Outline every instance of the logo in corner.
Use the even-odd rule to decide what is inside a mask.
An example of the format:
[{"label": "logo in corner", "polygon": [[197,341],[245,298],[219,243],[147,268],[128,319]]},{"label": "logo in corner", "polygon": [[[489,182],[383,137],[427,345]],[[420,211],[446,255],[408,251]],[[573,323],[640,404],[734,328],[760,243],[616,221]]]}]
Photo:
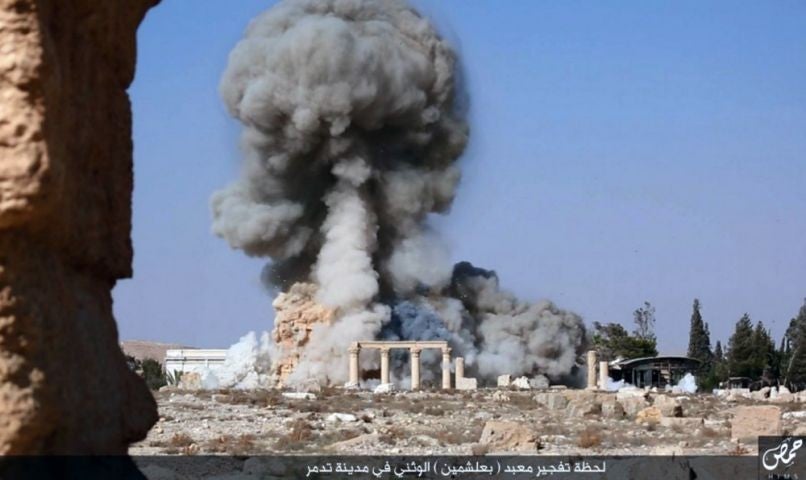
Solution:
[{"label": "logo in corner", "polygon": [[767,475],[760,478],[776,479],[779,478],[795,480],[799,478],[799,474],[804,474],[799,467],[803,465],[806,469],[806,461],[798,462],[798,452],[801,456],[806,455],[806,450],[800,451],[804,444],[804,437],[790,437],[759,437],[758,451],[759,455],[759,473]]}]

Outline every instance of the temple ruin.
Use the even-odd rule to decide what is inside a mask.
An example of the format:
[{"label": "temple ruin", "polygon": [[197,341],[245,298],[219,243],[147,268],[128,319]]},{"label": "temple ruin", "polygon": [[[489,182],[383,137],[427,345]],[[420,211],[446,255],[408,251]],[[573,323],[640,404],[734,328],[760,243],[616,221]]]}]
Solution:
[{"label": "temple ruin", "polygon": [[359,363],[359,355],[362,349],[376,349],[380,351],[381,359],[381,384],[390,384],[389,353],[391,349],[408,349],[410,353],[411,373],[411,390],[420,390],[420,354],[423,349],[440,349],[442,353],[442,389],[451,389],[450,358],[451,349],[446,341],[357,341],[351,343],[349,349],[349,386],[358,386],[360,378]]}]

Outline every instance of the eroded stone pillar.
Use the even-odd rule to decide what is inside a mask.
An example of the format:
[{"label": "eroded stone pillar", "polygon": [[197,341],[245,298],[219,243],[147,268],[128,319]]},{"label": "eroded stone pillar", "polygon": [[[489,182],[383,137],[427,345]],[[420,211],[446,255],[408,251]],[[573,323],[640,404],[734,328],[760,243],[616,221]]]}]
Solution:
[{"label": "eroded stone pillar", "polygon": [[111,290],[119,279],[132,276],[131,216],[132,170],[131,108],[127,90],[134,76],[137,27],[154,0],[90,1],[0,0],[0,120],[0,356],[0,455],[66,454],[71,455],[125,455],[130,443],[143,439],[157,419],[156,402],[141,378],[127,368],[113,314]]},{"label": "eroded stone pillar", "polygon": [[359,386],[359,358],[360,348],[357,343],[353,342],[348,349],[349,357],[349,381],[348,383],[352,386]]},{"label": "eroded stone pillar", "polygon": [[451,389],[450,361],[450,357],[451,349],[447,348],[442,350],[442,389]]},{"label": "eroded stone pillar", "polygon": [[603,390],[607,390],[607,386],[609,378],[609,366],[607,361],[599,361],[599,389]]},{"label": "eroded stone pillar", "polygon": [[390,384],[389,361],[390,348],[386,347],[382,347],[380,350],[381,380],[381,384]]},{"label": "eroded stone pillar", "polygon": [[455,376],[457,379],[464,378],[464,358],[462,357],[456,357],[455,362]]},{"label": "eroded stone pillar", "polygon": [[421,350],[416,347],[410,349],[411,373],[411,390],[418,390],[420,387],[420,356]]},{"label": "eroded stone pillar", "polygon": [[597,354],[596,350],[589,350],[587,353],[587,390],[595,390],[597,386],[596,370]]}]

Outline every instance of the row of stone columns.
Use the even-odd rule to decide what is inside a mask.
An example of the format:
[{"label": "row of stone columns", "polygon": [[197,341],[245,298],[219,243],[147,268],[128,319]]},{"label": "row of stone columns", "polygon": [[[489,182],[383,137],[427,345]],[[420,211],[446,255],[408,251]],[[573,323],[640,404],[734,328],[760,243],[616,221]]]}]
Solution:
[{"label": "row of stone columns", "polygon": [[[349,358],[349,385],[359,385],[359,358],[360,348],[357,344],[353,344],[348,348]],[[421,347],[410,347],[411,376],[411,389],[416,390],[420,388],[420,359]],[[442,348],[442,389],[450,389],[451,385],[450,366],[450,348]],[[389,358],[390,347],[380,347],[381,361],[381,384],[386,384],[390,383]],[[458,373],[459,364],[457,361],[457,375]]]}]

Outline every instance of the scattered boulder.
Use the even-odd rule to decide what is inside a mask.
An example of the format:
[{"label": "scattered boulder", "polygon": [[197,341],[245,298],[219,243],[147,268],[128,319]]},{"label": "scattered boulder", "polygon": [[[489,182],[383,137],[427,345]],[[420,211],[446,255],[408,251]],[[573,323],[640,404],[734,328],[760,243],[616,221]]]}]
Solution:
[{"label": "scattered boulder", "polygon": [[178,385],[179,388],[185,390],[198,390],[202,388],[202,382],[201,375],[197,372],[186,372],[181,375]]},{"label": "scattered boulder", "polygon": [[639,412],[648,406],[648,402],[646,400],[643,396],[639,397],[635,396],[634,396],[616,400],[622,405],[626,415],[631,418],[636,416]]},{"label": "scattered boulder", "polygon": [[528,377],[522,376],[512,381],[511,385],[519,389],[522,389],[527,390],[531,388]]},{"label": "scattered boulder", "polygon": [[506,421],[488,421],[485,425],[480,438],[479,443],[488,446],[491,451],[502,452],[502,451],[511,452],[534,453],[537,451],[538,443],[538,439],[535,433],[529,428],[521,423]]},{"label": "scattered boulder", "polygon": [[506,392],[498,390],[500,391],[495,391],[492,396],[492,400],[499,402],[509,402],[511,399],[509,395]]},{"label": "scattered boulder", "polygon": [[601,410],[602,416],[606,418],[621,419],[625,417],[625,411],[621,403],[614,399],[609,399],[601,403]]},{"label": "scattered boulder", "polygon": [[566,409],[568,416],[577,418],[580,417],[594,415],[598,415],[602,413],[602,404],[592,399],[580,398],[570,401]]},{"label": "scattered boulder", "polygon": [[638,424],[656,425],[660,423],[663,416],[659,408],[653,406],[645,408],[637,413],[635,420]]},{"label": "scattered boulder", "polygon": [[618,390],[616,394],[616,399],[619,401],[632,398],[638,398],[645,399],[647,394],[644,390],[633,386],[625,387]]},{"label": "scattered boulder", "polygon": [[734,408],[734,413],[731,423],[731,439],[734,441],[751,442],[756,440],[758,436],[777,436],[782,434],[781,409],[776,406],[743,406]]},{"label": "scattered boulder", "polygon": [[332,413],[326,417],[326,422],[342,422],[344,423],[355,422],[359,419],[355,415],[344,413]]},{"label": "scattered boulder", "polygon": [[507,374],[503,375],[501,375],[497,377],[497,386],[500,388],[505,388],[510,386],[511,382],[511,375]]},{"label": "scattered boulder", "polygon": [[455,378],[455,386],[456,390],[477,390],[477,378],[459,377]]},{"label": "scattered boulder", "polygon": [[378,394],[386,394],[390,393],[394,391],[394,384],[390,383],[382,383],[377,386],[373,391],[373,393]]},{"label": "scattered boulder", "polygon": [[559,393],[540,393],[535,396],[535,400],[546,407],[551,410],[561,410],[566,408],[569,402],[567,398],[563,394]]},{"label": "scattered boulder", "polygon": [[677,398],[662,394],[656,396],[653,402],[653,406],[657,407],[661,412],[662,415],[666,417],[683,417],[683,409],[680,402]]}]

